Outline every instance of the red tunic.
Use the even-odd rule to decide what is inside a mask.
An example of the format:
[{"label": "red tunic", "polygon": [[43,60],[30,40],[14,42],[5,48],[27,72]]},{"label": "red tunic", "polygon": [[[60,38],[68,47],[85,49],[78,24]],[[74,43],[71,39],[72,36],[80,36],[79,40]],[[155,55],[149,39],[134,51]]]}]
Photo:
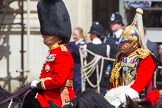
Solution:
[{"label": "red tunic", "polygon": [[[49,54],[47,58],[46,62],[43,66],[40,76],[40,81],[42,81],[43,92],[41,93],[37,93],[36,98],[40,103],[41,105],[41,107],[49,107],[48,101],[52,101],[53,102],[59,106],[62,106],[61,95],[61,91],[64,86],[65,88],[65,84],[67,80],[72,80],[73,74],[73,60],[71,55],[69,51],[66,47],[67,46],[62,45],[58,45],[57,47],[49,51]],[[68,87],[69,97],[71,99],[73,99],[75,96],[75,94],[72,87]]]},{"label": "red tunic", "polygon": [[[154,73],[154,71],[156,67],[156,65],[151,55],[150,55],[144,59],[141,60],[137,69],[137,73],[136,78],[134,84],[131,85],[131,89],[132,88],[138,92],[139,93],[147,87],[149,88],[149,87],[152,83],[152,77]],[[151,91],[150,89],[150,93],[149,91],[146,96],[148,102],[149,100],[151,104],[154,105],[157,100],[158,100],[160,96],[157,90],[153,90]]]}]

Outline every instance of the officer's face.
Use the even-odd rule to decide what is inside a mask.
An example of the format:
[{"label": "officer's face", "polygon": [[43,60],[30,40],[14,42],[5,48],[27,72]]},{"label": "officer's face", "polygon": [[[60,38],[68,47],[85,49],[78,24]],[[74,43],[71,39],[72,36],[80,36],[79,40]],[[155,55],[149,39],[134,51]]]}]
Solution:
[{"label": "officer's face", "polygon": [[125,54],[129,53],[131,48],[130,49],[131,43],[132,42],[126,41],[125,42],[121,42],[119,45],[120,49],[120,52]]},{"label": "officer's face", "polygon": [[112,22],[110,25],[110,27],[113,33],[114,32],[115,32],[122,28],[122,25],[119,23]]},{"label": "officer's face", "polygon": [[90,33],[90,37],[91,41],[95,38],[97,37],[95,33]]},{"label": "officer's face", "polygon": [[130,41],[127,41],[119,43],[120,51],[120,52],[124,54],[128,54],[138,48],[139,44],[138,43],[132,44],[132,42]]},{"label": "officer's face", "polygon": [[54,44],[55,40],[56,37],[54,36],[47,36],[43,35],[42,38],[43,36],[43,41],[45,45],[49,46],[53,44]]}]

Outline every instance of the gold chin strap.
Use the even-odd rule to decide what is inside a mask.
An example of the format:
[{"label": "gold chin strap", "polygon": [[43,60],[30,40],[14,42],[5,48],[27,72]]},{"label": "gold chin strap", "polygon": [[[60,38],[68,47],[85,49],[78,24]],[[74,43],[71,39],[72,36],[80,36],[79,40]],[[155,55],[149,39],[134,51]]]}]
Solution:
[{"label": "gold chin strap", "polygon": [[53,39],[55,36],[49,36],[44,42],[46,43]]}]

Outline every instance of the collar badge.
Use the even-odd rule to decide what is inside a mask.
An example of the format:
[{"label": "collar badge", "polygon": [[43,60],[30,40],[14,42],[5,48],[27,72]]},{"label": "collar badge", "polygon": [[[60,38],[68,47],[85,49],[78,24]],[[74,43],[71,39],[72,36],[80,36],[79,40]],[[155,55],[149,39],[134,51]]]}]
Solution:
[{"label": "collar badge", "polygon": [[56,56],[56,54],[51,54],[47,57],[47,61],[50,62],[54,61]]}]

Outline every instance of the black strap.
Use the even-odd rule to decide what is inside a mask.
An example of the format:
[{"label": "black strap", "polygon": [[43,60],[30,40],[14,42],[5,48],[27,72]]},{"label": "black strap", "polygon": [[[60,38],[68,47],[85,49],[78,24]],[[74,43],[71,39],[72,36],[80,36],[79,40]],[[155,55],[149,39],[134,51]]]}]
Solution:
[{"label": "black strap", "polygon": [[158,65],[162,66],[162,62],[157,58],[155,54],[150,51],[150,52],[156,63]]},{"label": "black strap", "polygon": [[22,101],[20,105],[20,108],[23,108],[24,102],[24,101],[26,97],[31,91],[31,89],[30,89],[26,91],[23,97]]},{"label": "black strap", "polygon": [[12,99],[14,99],[19,96],[23,94],[29,90],[30,88],[30,86],[29,85],[25,86],[25,87],[20,89],[13,93],[13,95],[12,95],[6,99],[1,101],[0,100],[0,105],[5,103]]},{"label": "black strap", "polygon": [[60,107],[51,101],[48,101],[48,103],[49,103],[51,108],[62,108]]}]

